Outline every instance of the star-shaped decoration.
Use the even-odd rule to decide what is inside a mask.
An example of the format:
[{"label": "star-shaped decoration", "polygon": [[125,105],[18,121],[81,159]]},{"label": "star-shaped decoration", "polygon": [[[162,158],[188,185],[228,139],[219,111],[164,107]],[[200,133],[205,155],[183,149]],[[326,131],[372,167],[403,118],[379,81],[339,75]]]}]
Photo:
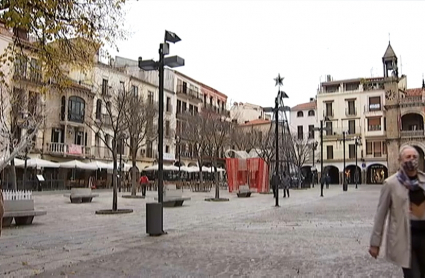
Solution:
[{"label": "star-shaped decoration", "polygon": [[279,73],[278,75],[279,76],[274,79],[276,83],[275,87],[276,86],[283,86],[283,83],[284,77],[281,77]]}]

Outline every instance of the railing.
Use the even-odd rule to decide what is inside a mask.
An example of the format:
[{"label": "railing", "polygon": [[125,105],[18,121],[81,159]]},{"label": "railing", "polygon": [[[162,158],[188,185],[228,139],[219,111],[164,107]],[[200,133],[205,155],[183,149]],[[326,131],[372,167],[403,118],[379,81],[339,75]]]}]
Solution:
[{"label": "railing", "polygon": [[382,111],[382,105],[380,104],[368,104],[370,105],[365,105],[364,107],[364,111],[367,112],[378,112]]},{"label": "railing", "polygon": [[177,94],[183,94],[195,99],[200,100],[201,100],[200,96],[199,91],[194,90],[187,87],[184,87],[181,85],[177,87]]},{"label": "railing", "polygon": [[424,130],[402,130],[401,132],[401,136],[410,137],[417,137],[424,136]]},{"label": "railing", "polygon": [[90,153],[90,147],[82,146],[84,145],[70,144],[60,143],[54,142],[52,142],[47,144],[48,148],[48,151],[50,154],[63,155],[84,156],[89,155]]},{"label": "railing", "polygon": [[400,99],[400,103],[406,104],[407,103],[422,103],[424,99],[422,96],[407,96],[409,97],[402,98]]},{"label": "railing", "polygon": [[357,114],[357,109],[355,108],[351,109],[347,108],[345,110],[345,115],[348,116],[356,116]]},{"label": "railing", "polygon": [[380,125],[369,125],[367,131],[380,131],[382,130],[382,126]]}]

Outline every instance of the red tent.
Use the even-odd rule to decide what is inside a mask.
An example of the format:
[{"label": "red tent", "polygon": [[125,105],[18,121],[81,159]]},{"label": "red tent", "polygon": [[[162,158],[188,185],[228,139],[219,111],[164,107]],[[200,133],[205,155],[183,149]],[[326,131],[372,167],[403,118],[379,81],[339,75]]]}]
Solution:
[{"label": "red tent", "polygon": [[270,191],[269,184],[269,179],[268,166],[262,158],[226,158],[226,167],[228,184],[229,192],[238,191],[240,185],[248,184],[251,189],[255,189],[259,193],[266,193]]}]

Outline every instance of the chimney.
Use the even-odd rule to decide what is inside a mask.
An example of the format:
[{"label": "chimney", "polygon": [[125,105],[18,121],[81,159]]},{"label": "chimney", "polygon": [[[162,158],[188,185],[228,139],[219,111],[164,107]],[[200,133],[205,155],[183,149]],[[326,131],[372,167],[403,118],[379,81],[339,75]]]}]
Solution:
[{"label": "chimney", "polygon": [[326,78],[327,82],[333,81],[332,80],[332,79],[331,75],[327,75],[327,80]]},{"label": "chimney", "polygon": [[314,98],[310,98],[310,102],[313,102],[314,100]]}]

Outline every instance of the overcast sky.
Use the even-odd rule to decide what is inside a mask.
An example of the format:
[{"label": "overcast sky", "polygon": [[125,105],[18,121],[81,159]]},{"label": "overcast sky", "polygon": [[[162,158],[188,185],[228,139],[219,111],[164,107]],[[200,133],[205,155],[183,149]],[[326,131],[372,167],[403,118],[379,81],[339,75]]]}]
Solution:
[{"label": "overcast sky", "polygon": [[178,55],[184,58],[186,65],[178,70],[187,75],[214,88],[227,95],[229,101],[248,102],[272,107],[277,91],[274,80],[278,73],[285,77],[283,89],[290,97],[285,104],[291,106],[308,101],[310,97],[315,97],[320,78],[323,82],[328,73],[336,79],[377,76],[382,76],[382,57],[387,47],[390,33],[391,44],[399,59],[399,66],[403,74],[407,74],[408,88],[420,87],[422,83],[422,76],[425,71],[425,44],[424,25],[425,1],[252,1],[233,0],[221,1],[196,1],[160,0],[150,1],[140,0],[128,3],[126,25],[132,33],[127,41],[119,42],[119,56],[136,59],[139,55],[145,59],[158,58],[158,48],[164,37],[164,30],[175,32],[182,40],[175,45],[171,44],[170,55]]}]

